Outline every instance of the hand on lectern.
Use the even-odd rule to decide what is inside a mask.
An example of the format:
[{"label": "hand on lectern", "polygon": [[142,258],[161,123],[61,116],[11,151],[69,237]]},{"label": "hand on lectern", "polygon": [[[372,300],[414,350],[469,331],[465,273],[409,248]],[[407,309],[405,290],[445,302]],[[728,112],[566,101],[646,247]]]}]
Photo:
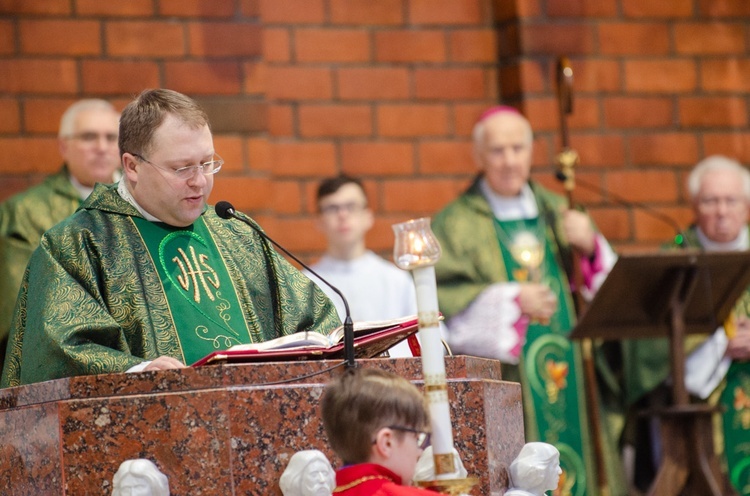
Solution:
[{"label": "hand on lectern", "polygon": [[538,320],[542,321],[550,319],[557,309],[557,299],[555,295],[547,285],[534,283],[522,283],[518,299],[518,303],[522,313],[528,316],[533,320]]},{"label": "hand on lectern", "polygon": [[143,369],[144,371],[159,370],[163,370],[185,368],[186,365],[174,358],[167,356],[160,356],[154,360],[147,366]]}]

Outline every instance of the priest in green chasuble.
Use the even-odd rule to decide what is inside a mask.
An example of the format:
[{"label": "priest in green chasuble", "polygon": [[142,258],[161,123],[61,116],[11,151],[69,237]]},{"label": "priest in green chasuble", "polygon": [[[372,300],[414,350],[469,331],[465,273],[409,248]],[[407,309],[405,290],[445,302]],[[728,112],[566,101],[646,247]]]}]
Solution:
[{"label": "priest in green chasuble", "polygon": [[96,183],[113,183],[119,175],[118,170],[120,163],[117,144],[119,112],[107,101],[98,99],[84,99],[71,104],[62,115],[58,132],[58,147],[64,164],[57,172],[45,178],[43,182],[13,196],[0,205],[0,300],[0,369],[3,361],[14,307],[26,266],[45,231],[75,212],[82,203],[91,193]]},{"label": "priest in green chasuble", "polygon": [[[442,246],[443,254],[436,267],[440,308],[447,320],[449,341],[454,353],[488,357],[502,360],[504,378],[518,381],[522,384],[526,441],[542,441],[552,444],[559,450],[562,473],[555,495],[591,496],[599,494],[585,393],[581,352],[578,344],[567,339],[576,319],[568,272],[575,256],[579,259],[585,285],[580,292],[590,297],[606,276],[616,260],[613,251],[585,213],[567,208],[565,199],[529,180],[532,154],[532,131],[529,122],[515,108],[500,106],[485,111],[473,131],[475,159],[481,172],[469,189],[435,216],[432,227]],[[611,440],[618,429],[608,421],[616,416],[601,414],[606,425],[597,426],[606,441],[606,470],[611,495],[627,494],[617,449]]]},{"label": "priest in green chasuble", "polygon": [[215,151],[207,116],[194,100],[171,90],[146,90],[123,110],[119,128],[119,145],[124,177],[112,186],[99,185],[76,213],[45,233],[29,264],[15,309],[1,385],[7,387],[70,376],[185,367],[213,351],[244,343],[257,342],[304,330],[327,332],[340,324],[334,305],[315,285],[275,251],[262,237],[242,222],[220,219],[206,203],[223,161]]}]

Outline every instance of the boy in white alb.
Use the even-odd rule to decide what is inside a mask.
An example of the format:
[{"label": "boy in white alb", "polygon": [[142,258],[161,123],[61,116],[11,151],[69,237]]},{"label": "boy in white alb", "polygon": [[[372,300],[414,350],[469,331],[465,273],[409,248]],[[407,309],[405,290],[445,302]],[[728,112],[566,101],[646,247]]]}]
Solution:
[{"label": "boy in white alb", "polygon": [[[319,186],[317,193],[318,216],[317,227],[325,235],[328,245],[326,252],[312,268],[346,296],[353,321],[387,320],[417,314],[415,288],[410,275],[366,248],[365,235],[372,228],[374,221],[373,211],[369,209],[364,187],[359,180],[344,175],[324,180]],[[308,271],[304,271],[329,297],[336,307],[343,322],[345,316],[344,305],[340,297]],[[407,341],[403,341],[389,350],[390,357],[406,357],[413,356]]]}]

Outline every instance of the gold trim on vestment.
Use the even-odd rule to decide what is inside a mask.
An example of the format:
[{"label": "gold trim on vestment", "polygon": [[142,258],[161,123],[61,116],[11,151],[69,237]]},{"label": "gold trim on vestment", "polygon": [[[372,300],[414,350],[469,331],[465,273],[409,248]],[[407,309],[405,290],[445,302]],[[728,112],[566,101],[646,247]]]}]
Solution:
[{"label": "gold trim on vestment", "polygon": [[360,478],[345,485],[341,486],[337,486],[333,491],[333,493],[343,492],[362,483],[367,481],[380,479],[389,481],[390,482],[394,481],[389,477],[381,475],[372,475]]}]

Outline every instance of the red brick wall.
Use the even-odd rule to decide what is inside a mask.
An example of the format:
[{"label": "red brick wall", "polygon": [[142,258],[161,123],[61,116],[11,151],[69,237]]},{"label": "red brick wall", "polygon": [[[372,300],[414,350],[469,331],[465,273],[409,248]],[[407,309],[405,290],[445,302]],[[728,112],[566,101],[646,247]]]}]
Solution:
[{"label": "red brick wall", "polygon": [[[743,0],[378,0],[131,0],[123,3],[94,0],[0,0],[0,200],[34,183],[59,166],[55,135],[61,111],[76,98],[96,96],[113,100],[119,108],[144,88],[162,86],[182,91],[201,100],[213,121],[217,150],[228,162],[217,180],[212,200],[226,199],[257,217],[271,234],[310,260],[323,249],[323,239],[313,228],[314,189],[320,178],[343,171],[363,177],[379,219],[368,240],[381,253],[391,250],[391,223],[434,213],[465,187],[474,170],[470,154],[469,130],[482,109],[499,101],[519,106],[530,118],[536,131],[534,177],[556,188],[551,164],[559,144],[553,68],[559,55],[570,56],[575,74],[574,115],[569,119],[573,145],[581,154],[580,178],[652,206],[686,224],[690,217],[683,189],[684,175],[705,154],[726,153],[750,164],[750,134],[747,129],[750,76],[747,23],[750,9]],[[651,247],[671,236],[671,228],[638,211],[617,206],[609,196],[577,189],[576,197],[590,209],[604,232],[623,251]]]},{"label": "red brick wall", "polygon": [[[741,0],[673,0],[665,2],[646,0],[521,0],[514,2],[494,1],[500,47],[500,97],[521,107],[536,128],[535,176],[545,183],[553,182],[550,166],[559,145],[559,117],[555,93],[555,66],[558,55],[570,56],[575,76],[574,114],[569,120],[572,146],[579,151],[582,162],[577,177],[634,201],[645,203],[686,226],[692,218],[683,182],[692,165],[709,154],[722,153],[750,164],[750,135],[748,131],[748,94],[750,90],[750,62],[748,46],[748,20],[750,4]],[[575,193],[592,212],[603,232],[622,250],[636,250],[655,246],[672,236],[672,228],[637,209],[625,209],[614,203],[609,195],[592,194],[579,188]]]}]

